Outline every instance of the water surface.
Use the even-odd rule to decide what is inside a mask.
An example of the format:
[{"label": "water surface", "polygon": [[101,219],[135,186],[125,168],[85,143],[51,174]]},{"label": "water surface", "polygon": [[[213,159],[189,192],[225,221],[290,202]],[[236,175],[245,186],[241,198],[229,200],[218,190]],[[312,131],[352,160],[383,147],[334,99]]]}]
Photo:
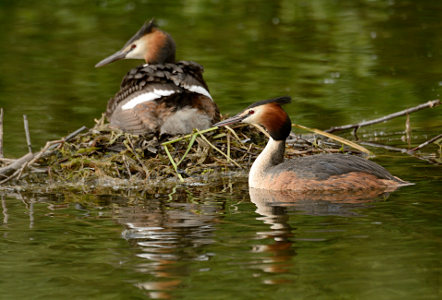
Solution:
[{"label": "water surface", "polygon": [[336,202],[317,199],[306,199],[292,203],[272,203],[248,196],[243,182],[233,183],[227,180],[223,184],[196,189],[180,188],[169,194],[148,194],[141,196],[74,195],[70,194],[48,196],[21,194],[9,195],[2,198],[2,219],[0,251],[3,257],[1,267],[3,276],[0,282],[3,298],[60,298],[68,293],[76,298],[132,298],[136,297],[190,299],[249,299],[253,297],[272,299],[344,298],[353,299],[437,299],[440,295],[440,252],[441,242],[440,193],[427,191],[436,188],[434,183],[421,183],[416,187],[403,189],[390,195],[357,201],[344,199]]}]

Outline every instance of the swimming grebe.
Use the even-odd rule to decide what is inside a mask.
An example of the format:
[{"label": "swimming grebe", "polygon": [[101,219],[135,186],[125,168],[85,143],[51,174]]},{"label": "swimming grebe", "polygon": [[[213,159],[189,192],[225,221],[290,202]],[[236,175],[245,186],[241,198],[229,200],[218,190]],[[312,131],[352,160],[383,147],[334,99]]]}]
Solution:
[{"label": "swimming grebe", "polygon": [[193,128],[202,129],[210,127],[212,123],[219,120],[219,111],[209,92],[208,88],[202,76],[203,67],[195,62],[187,61],[175,62],[175,42],[169,34],[159,29],[152,19],[144,24],[132,38],[120,50],[96,64],[95,67],[100,67],[121,59],[143,59],[147,62],[129,71],[122,81],[119,92],[108,101],[106,114],[111,126],[133,134],[140,134],[152,132],[163,134],[181,134],[191,132]]},{"label": "swimming grebe", "polygon": [[270,190],[289,190],[297,192],[319,192],[356,191],[367,189],[375,189],[392,190],[401,185],[409,184],[392,175],[381,166],[371,161],[353,155],[335,154],[322,154],[292,159],[284,161],[285,141],[291,131],[291,120],[281,106],[291,101],[291,97],[282,97],[274,99],[265,100],[254,103],[235,116],[213,125],[222,126],[238,122],[262,125],[269,134],[270,138],[266,146],[252,165],[249,175],[249,187]]}]

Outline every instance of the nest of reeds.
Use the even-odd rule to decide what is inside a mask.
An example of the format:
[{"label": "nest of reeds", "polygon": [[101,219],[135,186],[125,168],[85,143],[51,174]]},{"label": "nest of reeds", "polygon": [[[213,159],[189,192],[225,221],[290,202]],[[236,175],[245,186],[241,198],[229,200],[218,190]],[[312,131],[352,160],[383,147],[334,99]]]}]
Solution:
[{"label": "nest of reeds", "polygon": [[[263,128],[254,128],[240,123],[233,127],[211,128],[194,132],[188,135],[175,137],[150,135],[137,136],[110,129],[103,116],[92,129],[85,132],[86,127],[82,127],[62,139],[48,142],[37,154],[32,152],[26,118],[24,118],[29,153],[17,159],[2,158],[2,137],[0,133],[0,187],[8,189],[27,189],[38,190],[40,186],[46,190],[53,190],[70,188],[88,190],[99,188],[146,190],[151,187],[171,184],[175,185],[178,181],[191,184],[200,184],[218,177],[247,176],[247,171],[256,157],[262,150],[267,140]],[[325,152],[351,152],[371,154],[362,144],[407,154],[434,164],[441,164],[441,152],[442,134],[438,134],[413,148],[409,149],[361,141],[358,144],[330,133],[335,131],[353,129],[353,134],[356,138],[356,131],[361,127],[379,123],[401,116],[407,116],[405,134],[409,145],[411,140],[409,114],[425,108],[433,108],[440,104],[440,100],[432,100],[414,107],[372,120],[330,128],[325,131],[305,127],[301,125],[291,125],[313,133],[302,135],[291,134],[287,141],[285,156],[288,158]],[[438,153],[420,151],[430,145],[437,145]],[[0,126],[3,112],[0,108]]]},{"label": "nest of reeds", "polygon": [[[242,124],[233,127],[213,128],[194,132],[185,136],[157,136],[152,134],[139,136],[113,130],[100,118],[94,127],[67,140],[57,141],[50,147],[24,171],[13,179],[17,182],[31,184],[51,184],[91,186],[104,185],[136,188],[140,186],[179,181],[191,183],[205,181],[211,176],[221,175],[226,176],[239,173],[245,176],[249,167],[266,143],[267,139],[258,129]],[[323,152],[340,152],[344,151],[342,144],[326,141],[313,135],[303,136],[292,135],[288,141],[286,154],[288,158],[299,155],[306,155]]]}]

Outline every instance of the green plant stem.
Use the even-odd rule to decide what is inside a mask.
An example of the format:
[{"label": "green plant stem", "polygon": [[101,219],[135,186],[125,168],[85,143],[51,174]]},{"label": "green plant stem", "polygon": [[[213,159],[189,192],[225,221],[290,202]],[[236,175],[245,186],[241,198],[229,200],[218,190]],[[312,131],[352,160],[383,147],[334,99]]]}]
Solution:
[{"label": "green plant stem", "polygon": [[[170,141],[165,142],[161,144],[162,146],[171,144],[182,140],[190,137],[195,134],[193,133],[178,138]],[[199,131],[197,129],[196,131],[200,134],[216,130],[219,127],[212,127],[210,128]]]},{"label": "green plant stem", "polygon": [[179,174],[177,166],[172,157],[170,153],[167,145],[163,145],[163,146],[168,157],[177,175],[177,176],[181,182],[184,182],[184,180],[181,175],[182,174]]},{"label": "green plant stem", "polygon": [[190,140],[187,148],[185,152],[182,157],[176,165],[178,166],[185,158],[191,149],[191,148],[193,145],[195,141],[198,134],[199,133],[194,133],[191,138],[191,140]]},{"label": "green plant stem", "polygon": [[203,132],[196,129],[196,130],[200,135],[203,140],[207,143],[208,143],[210,147],[211,147],[215,150],[221,154],[225,157],[226,157],[228,161],[232,162],[234,164],[238,167],[242,169],[242,167],[236,162],[228,156],[218,148],[211,143],[210,142],[205,136],[201,134]]}]

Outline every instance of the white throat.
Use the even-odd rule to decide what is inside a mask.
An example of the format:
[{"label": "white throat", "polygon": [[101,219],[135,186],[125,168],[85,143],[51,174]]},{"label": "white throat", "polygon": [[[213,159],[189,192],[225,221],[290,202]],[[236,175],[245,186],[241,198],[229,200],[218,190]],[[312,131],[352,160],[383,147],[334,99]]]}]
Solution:
[{"label": "white throat", "polygon": [[280,140],[276,141],[270,138],[266,146],[254,162],[250,170],[249,175],[249,187],[260,188],[261,183],[265,180],[265,174],[268,168],[279,164],[283,162],[284,158],[285,140]]}]

